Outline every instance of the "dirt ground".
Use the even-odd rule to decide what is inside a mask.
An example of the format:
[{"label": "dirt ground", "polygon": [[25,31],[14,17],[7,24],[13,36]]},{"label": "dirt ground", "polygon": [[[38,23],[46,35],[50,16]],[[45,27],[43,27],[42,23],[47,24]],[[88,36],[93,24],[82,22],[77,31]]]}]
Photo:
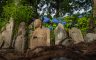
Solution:
[{"label": "dirt ground", "polygon": [[96,41],[92,41],[94,42],[86,43],[81,42],[83,43],[81,43],[69,46],[66,47],[62,45],[52,46],[43,46],[37,47],[32,50],[30,49],[25,50],[27,51],[20,53],[22,52],[17,52],[13,50],[15,49],[0,49],[0,60],[54,60],[52,59],[57,60],[53,58],[57,58],[61,57],[68,58],[63,60],[68,60],[66,59],[74,60],[96,60]]}]

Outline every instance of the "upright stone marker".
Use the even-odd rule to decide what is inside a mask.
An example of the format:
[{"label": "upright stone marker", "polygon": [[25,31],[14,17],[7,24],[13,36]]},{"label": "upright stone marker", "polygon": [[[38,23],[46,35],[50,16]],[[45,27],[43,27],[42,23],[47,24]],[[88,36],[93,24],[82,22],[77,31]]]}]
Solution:
[{"label": "upright stone marker", "polygon": [[66,31],[61,23],[59,23],[57,27],[56,27],[54,31],[55,37],[55,43],[57,46],[60,42],[61,41],[67,37],[67,35]]},{"label": "upright stone marker", "polygon": [[87,33],[85,37],[85,42],[91,42],[95,40],[96,40],[96,34],[94,33]]},{"label": "upright stone marker", "polygon": [[74,27],[75,28],[73,28],[69,30],[69,34],[72,39],[73,41],[74,39],[74,44],[81,43],[79,42],[84,42],[83,36],[80,30],[81,29],[78,29]]},{"label": "upright stone marker", "polygon": [[31,37],[29,44],[30,42],[29,47],[31,49],[32,49],[39,46],[50,46],[50,30],[44,29],[42,29],[42,24],[41,20],[37,19],[34,21],[34,25],[35,31],[33,31],[32,38]]},{"label": "upright stone marker", "polygon": [[15,50],[19,52],[23,52],[25,47],[25,38],[26,40],[25,36],[26,32],[25,27],[25,22],[21,22],[19,26],[18,33],[18,35],[15,42]]},{"label": "upright stone marker", "polygon": [[[2,31],[1,36],[2,41],[3,39],[4,45],[3,44],[2,48],[9,48],[12,40],[11,41],[12,37],[12,32],[13,34],[12,30],[13,32],[14,21],[13,23],[13,18],[11,17],[9,21],[10,22],[6,24],[5,29]],[[2,42],[1,41],[1,43],[2,43]]]}]

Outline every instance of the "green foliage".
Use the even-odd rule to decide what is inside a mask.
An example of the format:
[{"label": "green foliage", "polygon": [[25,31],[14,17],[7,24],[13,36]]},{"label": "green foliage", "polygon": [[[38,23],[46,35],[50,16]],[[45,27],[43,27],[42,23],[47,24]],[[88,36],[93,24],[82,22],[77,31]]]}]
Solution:
[{"label": "green foliage", "polygon": [[[88,25],[89,17],[84,16],[80,17],[77,17],[80,15],[74,15],[72,16],[68,16],[64,17],[64,18],[61,23],[64,22],[66,22],[66,24],[64,24],[64,28],[67,30],[70,28],[75,27],[79,28],[83,33],[86,33],[88,29]],[[57,26],[59,24],[51,23],[53,24],[47,23],[42,24],[46,27],[50,28],[51,25],[53,29],[54,30]],[[51,20],[51,19],[50,18],[50,20]]]},{"label": "green foliage", "polygon": [[73,17],[68,16],[63,19],[65,20],[67,24],[64,26],[67,28],[71,27],[72,21],[72,19]]},{"label": "green foliage", "polygon": [[21,5],[17,6],[14,4],[10,4],[3,7],[3,16],[8,19],[11,17],[13,17],[16,22],[21,23],[19,22],[23,21],[27,23],[32,17],[34,17],[35,14],[32,7],[30,6],[25,6]]},{"label": "green foliage", "polygon": [[78,19],[77,27],[80,29],[81,29],[82,32],[86,32],[88,28],[88,21],[89,21],[87,17],[84,16],[84,17]]},{"label": "green foliage", "polygon": [[20,6],[17,8],[16,15],[17,16],[14,16],[16,20],[17,20],[21,21],[20,20],[25,22],[29,22],[27,21],[33,17],[35,16],[32,14],[36,14],[32,11],[33,9],[27,6]]},{"label": "green foliage", "polygon": [[2,18],[0,18],[0,31],[2,27],[6,25],[5,24],[8,22],[6,21]]},{"label": "green foliage", "polygon": [[16,15],[16,11],[17,7],[13,4],[7,4],[9,5],[5,5],[3,8],[3,17],[7,19],[8,19],[13,16]]},{"label": "green foliage", "polygon": [[70,16],[72,17],[68,16],[63,19],[68,23],[65,25],[66,30],[67,29],[72,28],[72,27],[76,27],[80,29],[81,29],[82,32],[86,32],[88,29],[88,22],[89,20],[88,19],[89,17],[84,16],[80,18],[79,18],[75,16]]}]

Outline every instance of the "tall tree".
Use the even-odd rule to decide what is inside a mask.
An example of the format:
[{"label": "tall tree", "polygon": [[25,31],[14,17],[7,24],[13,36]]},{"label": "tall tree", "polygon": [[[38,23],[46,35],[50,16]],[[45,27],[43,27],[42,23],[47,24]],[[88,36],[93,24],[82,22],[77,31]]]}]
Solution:
[{"label": "tall tree", "polygon": [[92,7],[92,13],[91,11],[92,15],[90,16],[89,23],[89,28],[88,32],[92,33],[96,32],[94,30],[95,26],[95,22],[96,14],[96,0],[91,0],[92,5],[91,3]]},{"label": "tall tree", "polygon": [[[48,10],[47,14],[52,13],[55,11],[56,11],[55,14],[58,18],[58,16],[63,16],[67,13],[71,15],[74,14],[75,11],[78,11],[80,13],[81,10],[84,10],[83,14],[84,13],[86,13],[91,11],[91,0],[40,0],[40,3],[37,5],[40,5],[38,9],[42,11],[44,12],[42,13],[43,15],[45,10],[46,12]],[[44,8],[44,5],[46,5],[48,6]],[[43,10],[42,8],[43,6]],[[41,4],[41,2],[42,2],[42,3]]]},{"label": "tall tree", "polygon": [[96,0],[92,0],[93,6],[92,4],[93,10],[93,17],[96,17]]}]

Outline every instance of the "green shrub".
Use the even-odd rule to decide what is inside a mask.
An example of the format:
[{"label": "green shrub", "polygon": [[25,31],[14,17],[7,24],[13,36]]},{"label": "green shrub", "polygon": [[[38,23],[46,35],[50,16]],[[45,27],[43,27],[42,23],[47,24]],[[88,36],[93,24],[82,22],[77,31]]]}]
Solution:
[{"label": "green shrub", "polygon": [[32,7],[28,6],[25,6],[21,5],[17,6],[14,4],[10,4],[3,7],[3,15],[7,20],[11,17],[13,17],[15,21],[15,22],[20,23],[22,21],[26,22],[26,23],[33,17],[34,17],[35,14]]},{"label": "green shrub", "polygon": [[68,16],[63,19],[66,21],[67,24],[64,26],[67,30],[70,28],[75,27],[79,28],[82,32],[87,32],[88,28],[88,20],[89,22],[88,18],[90,17],[83,16],[80,18],[79,18],[76,16]]},{"label": "green shrub", "polygon": [[0,31],[2,27],[4,27],[7,22],[7,21],[2,18],[0,18]]}]

